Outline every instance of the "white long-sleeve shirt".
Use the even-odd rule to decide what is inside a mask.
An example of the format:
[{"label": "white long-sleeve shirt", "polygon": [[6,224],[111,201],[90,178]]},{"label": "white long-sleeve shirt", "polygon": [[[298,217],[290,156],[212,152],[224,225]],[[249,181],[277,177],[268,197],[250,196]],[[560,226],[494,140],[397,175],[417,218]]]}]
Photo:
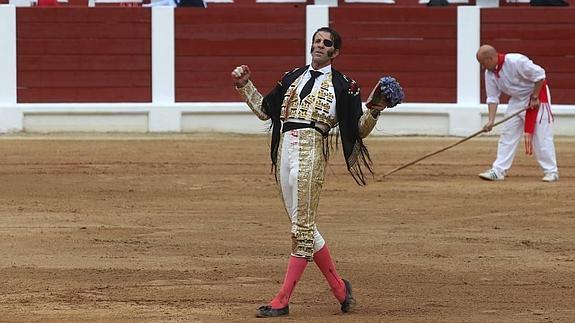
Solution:
[{"label": "white long-sleeve shirt", "polygon": [[535,82],[545,79],[545,70],[541,67],[535,64],[527,57],[521,54],[513,53],[505,54],[505,60],[501,70],[500,69],[498,78],[493,71],[485,70],[485,83],[487,98],[486,102],[489,103],[499,104],[499,99],[502,92],[510,96],[507,112],[511,112],[516,111],[527,106],[530,97],[533,91]]}]

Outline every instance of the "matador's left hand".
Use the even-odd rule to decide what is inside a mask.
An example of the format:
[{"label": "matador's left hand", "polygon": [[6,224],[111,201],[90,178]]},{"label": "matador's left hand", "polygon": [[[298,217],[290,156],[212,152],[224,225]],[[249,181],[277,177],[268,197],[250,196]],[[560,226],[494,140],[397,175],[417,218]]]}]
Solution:
[{"label": "matador's left hand", "polygon": [[[377,110],[380,111],[384,111],[382,110],[386,109],[386,105],[382,105],[381,103],[383,102],[378,103],[380,104],[371,104],[369,107],[369,109]],[[385,103],[384,101],[383,103]]]}]

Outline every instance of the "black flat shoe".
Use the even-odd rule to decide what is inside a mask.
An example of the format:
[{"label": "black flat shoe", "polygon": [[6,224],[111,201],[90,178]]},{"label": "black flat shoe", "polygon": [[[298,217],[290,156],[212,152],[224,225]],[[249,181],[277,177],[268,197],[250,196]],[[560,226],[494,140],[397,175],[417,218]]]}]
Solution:
[{"label": "black flat shoe", "polygon": [[272,308],[270,305],[265,305],[259,307],[256,314],[256,317],[264,318],[267,317],[277,317],[287,315],[289,314],[289,305],[285,306],[284,308],[276,309]]},{"label": "black flat shoe", "polygon": [[347,313],[351,311],[355,306],[356,305],[356,301],[353,297],[352,292],[352,288],[350,282],[344,279],[343,279],[346,289],[346,296],[345,300],[341,303],[341,310],[343,313]]}]

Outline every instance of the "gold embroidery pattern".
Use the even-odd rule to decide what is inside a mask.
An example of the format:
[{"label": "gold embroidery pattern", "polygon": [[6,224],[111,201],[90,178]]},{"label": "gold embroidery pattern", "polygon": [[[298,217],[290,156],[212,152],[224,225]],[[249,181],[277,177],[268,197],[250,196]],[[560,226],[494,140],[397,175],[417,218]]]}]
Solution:
[{"label": "gold embroidery pattern", "polygon": [[296,92],[297,88],[303,77],[304,73],[292,83],[286,92],[282,103],[281,112],[281,116],[282,120],[288,119],[290,114],[290,107],[294,108],[295,106],[296,110],[299,103],[299,99]]},{"label": "gold embroidery pattern", "polygon": [[329,88],[333,87],[330,73],[327,78],[321,83],[319,89],[311,93],[301,101],[296,93],[297,86],[301,81],[302,77],[299,78],[291,85],[286,93],[282,106],[282,115],[284,119],[298,119],[317,122],[321,122],[327,124],[331,127],[334,127],[337,123],[336,119],[329,115],[331,105],[335,99],[335,94]]},{"label": "gold embroidery pattern", "polygon": [[313,129],[308,128],[298,130],[299,134],[299,167],[297,185],[298,199],[296,227],[295,234],[295,250],[292,251],[295,256],[305,257],[311,261],[313,256],[315,220],[321,191],[325,177],[325,169],[326,163],[322,153],[324,139],[320,133]]},{"label": "gold embroidery pattern", "polygon": [[369,109],[367,109],[360,118],[359,123],[359,133],[361,138],[364,138],[368,136],[371,132],[377,123],[377,119],[372,116],[374,115],[371,114]]},{"label": "gold embroidery pattern", "polygon": [[251,80],[248,80],[248,82],[245,86],[240,88],[236,88],[237,91],[242,97],[256,116],[261,120],[268,120],[270,117],[262,111],[262,105],[263,97],[255,87]]}]

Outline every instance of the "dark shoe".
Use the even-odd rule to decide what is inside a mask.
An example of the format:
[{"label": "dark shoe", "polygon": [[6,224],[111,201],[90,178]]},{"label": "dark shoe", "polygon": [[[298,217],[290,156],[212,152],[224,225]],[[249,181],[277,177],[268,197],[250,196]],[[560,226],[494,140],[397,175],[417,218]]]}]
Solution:
[{"label": "dark shoe", "polygon": [[288,305],[283,308],[278,309],[274,309],[269,305],[265,305],[259,307],[256,314],[256,317],[264,318],[267,317],[275,317],[287,315],[289,314],[289,305]]},{"label": "dark shoe", "polygon": [[355,306],[356,305],[356,301],[353,297],[352,292],[352,288],[350,282],[344,279],[343,279],[346,289],[346,296],[345,300],[341,303],[341,310],[343,313],[347,313],[351,311]]}]

